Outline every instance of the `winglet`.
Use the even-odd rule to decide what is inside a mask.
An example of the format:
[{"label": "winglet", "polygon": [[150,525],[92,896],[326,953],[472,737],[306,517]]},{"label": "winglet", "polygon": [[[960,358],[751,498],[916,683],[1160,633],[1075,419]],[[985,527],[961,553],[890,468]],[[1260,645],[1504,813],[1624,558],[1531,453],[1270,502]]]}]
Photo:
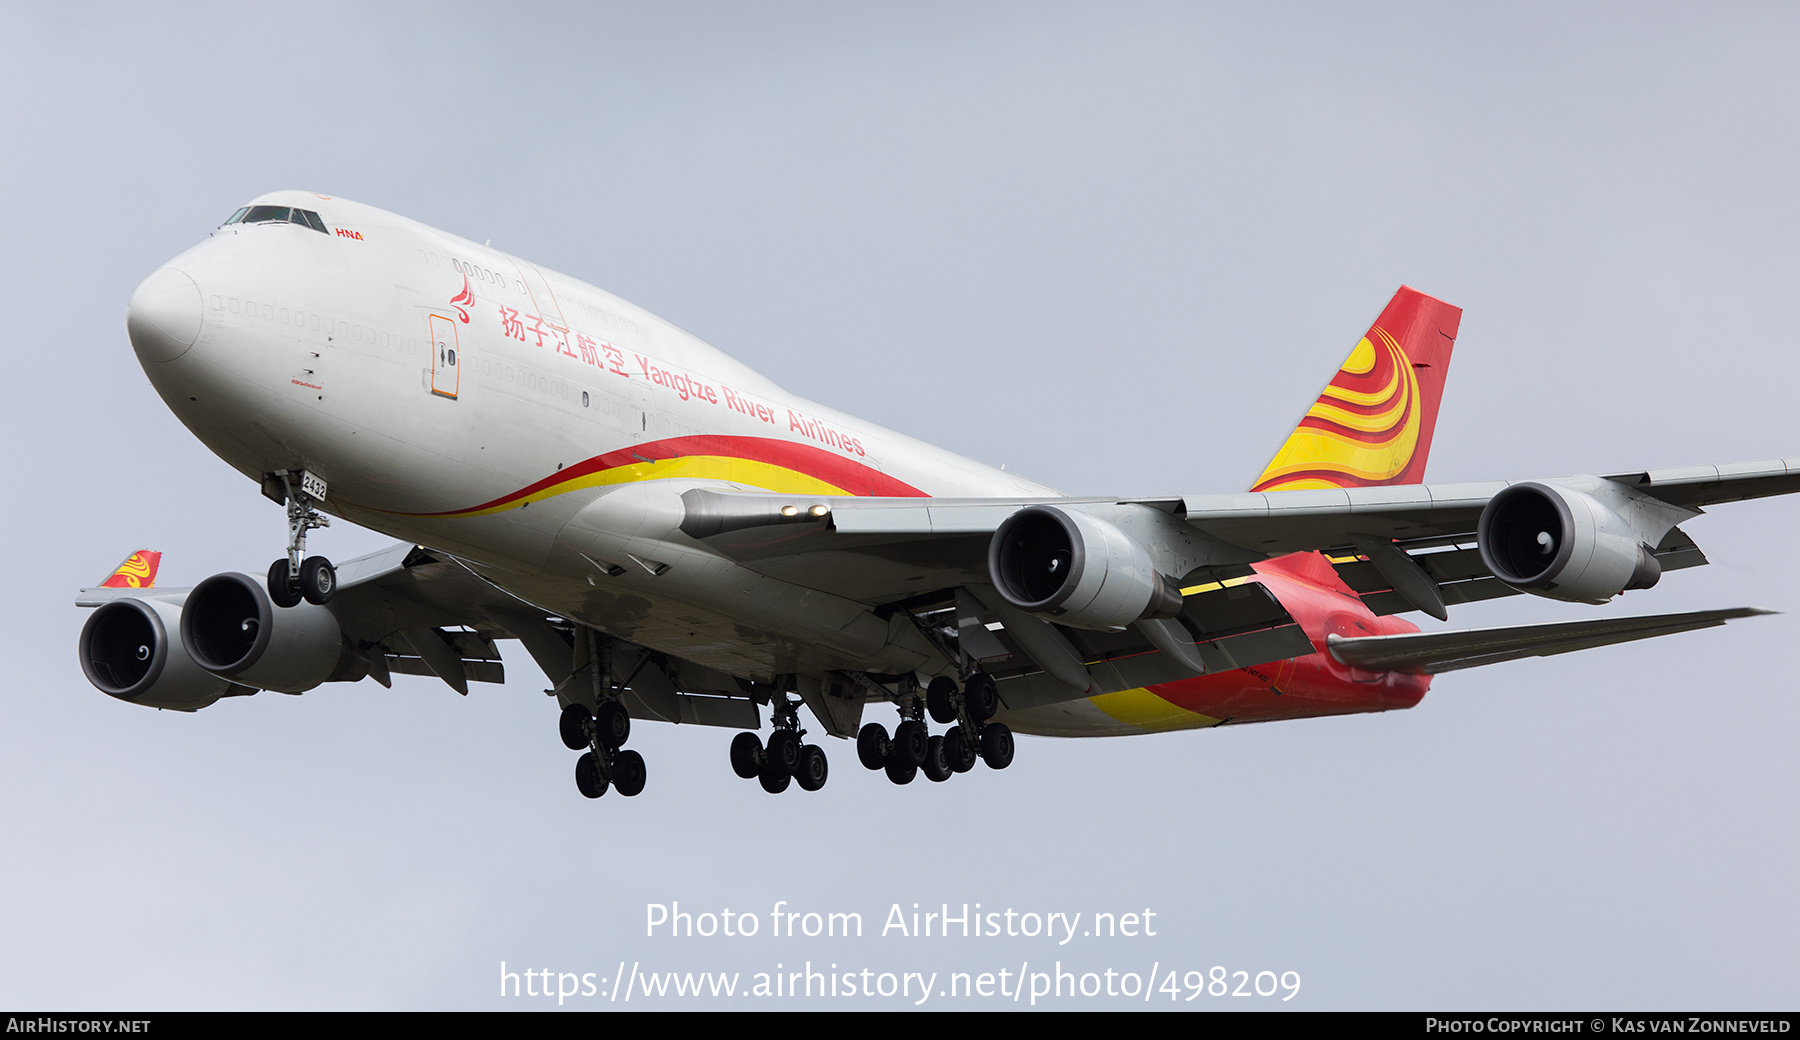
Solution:
[{"label": "winglet", "polygon": [[142,549],[131,554],[100,586],[112,588],[154,588],[155,577],[160,563],[161,551]]},{"label": "winglet", "polygon": [[1255,491],[1357,487],[1422,483],[1454,341],[1459,329],[1461,309],[1402,285],[1250,490]]}]

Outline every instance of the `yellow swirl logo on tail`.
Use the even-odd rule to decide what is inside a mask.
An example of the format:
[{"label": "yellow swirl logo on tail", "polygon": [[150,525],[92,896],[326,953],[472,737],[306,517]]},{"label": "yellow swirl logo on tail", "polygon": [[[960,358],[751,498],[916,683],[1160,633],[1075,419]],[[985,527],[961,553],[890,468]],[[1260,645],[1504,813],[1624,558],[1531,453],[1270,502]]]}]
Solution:
[{"label": "yellow swirl logo on tail", "polygon": [[1407,469],[1419,444],[1421,423],[1421,389],[1410,358],[1397,340],[1379,325],[1361,340],[1253,486],[1252,491],[1365,486],[1389,482]]},{"label": "yellow swirl logo on tail", "polygon": [[100,587],[121,588],[153,588],[155,576],[160,564],[160,551],[139,550],[131,554],[103,583]]},{"label": "yellow swirl logo on tail", "polygon": [[1422,483],[1455,338],[1460,328],[1461,309],[1403,285],[1368,329],[1250,490],[1261,491],[1413,484]]}]

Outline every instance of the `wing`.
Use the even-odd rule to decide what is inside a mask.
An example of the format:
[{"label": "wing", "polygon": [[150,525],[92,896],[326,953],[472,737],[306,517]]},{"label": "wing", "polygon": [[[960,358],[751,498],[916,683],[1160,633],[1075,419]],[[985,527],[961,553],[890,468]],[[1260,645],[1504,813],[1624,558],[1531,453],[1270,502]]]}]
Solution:
[{"label": "wing", "polygon": [[[1147,499],[1036,499],[800,498],[793,496],[695,490],[683,495],[688,515],[681,530],[726,556],[764,573],[876,606],[901,602],[922,591],[989,582],[987,549],[994,533],[1011,515],[1032,504],[1084,511],[1114,519],[1136,515],[1142,526],[1168,536],[1169,520],[1178,520],[1198,543],[1181,556],[1183,584],[1245,573],[1244,564],[1289,553],[1324,550],[1345,582],[1379,615],[1418,609],[1441,615],[1441,607],[1518,593],[1494,576],[1477,549],[1477,524],[1489,502],[1515,484],[1501,482],[1286,491]],[[1703,565],[1707,558],[1677,524],[1698,515],[1703,505],[1800,492],[1800,458],[1754,463],[1555,478],[1540,483],[1602,500],[1632,523],[1663,571]],[[1431,603],[1426,582],[1442,602]]]},{"label": "wing", "polygon": [[[1481,549],[1478,527],[1498,495],[1564,517],[1553,542],[1573,545],[1554,559],[1578,558],[1582,581],[1541,581],[1531,590],[1555,598],[1600,603],[1625,588],[1652,585],[1662,571],[1702,565],[1706,557],[1678,526],[1708,504],[1800,491],[1800,458],[1729,466],[1554,478],[1541,482],[1390,486],[1140,499],[1025,499],[814,498],[695,489],[685,493],[682,532],[755,571],[937,626],[947,657],[963,652],[995,677],[1009,706],[1048,703],[1312,653],[1315,649],[1277,600],[1259,587],[1247,594],[1241,581],[1253,562],[1292,553],[1323,551],[1345,584],[1377,615],[1417,609],[1444,618],[1447,606],[1518,593],[1526,582],[1497,578]],[[1055,611],[1024,612],[995,591],[1005,577],[990,569],[989,546],[1009,519],[1033,506],[1086,514],[1145,547],[1158,572],[1176,578],[1183,597],[1175,615],[1106,626],[1074,622]],[[1394,667],[1441,670],[1701,627],[1741,614],[1725,613],[1627,623],[1605,621],[1536,629],[1423,637],[1406,645]],[[1084,550],[1095,559],[1117,546],[1095,543]]]},{"label": "wing", "polygon": [[1332,635],[1328,637],[1329,653],[1346,664],[1374,670],[1435,674],[1534,656],[1550,656],[1589,648],[1724,625],[1725,621],[1774,612],[1755,608],[1739,608],[1685,613],[1443,632],[1348,638]]},{"label": "wing", "polygon": [[[327,607],[349,649],[328,681],[356,680],[368,676],[388,686],[394,673],[435,676],[465,695],[471,682],[502,683],[505,677],[498,640],[519,639],[553,684],[552,695],[592,681],[593,646],[577,637],[577,627],[495,586],[449,554],[403,543],[337,565],[338,589]],[[622,699],[633,717],[753,729],[760,725],[756,702],[732,677],[619,642],[613,650],[613,667],[633,676]],[[157,660],[186,658],[176,627],[190,588],[83,588],[76,605],[104,609],[123,599],[148,601],[130,616],[144,622],[127,634],[152,642]],[[141,703],[194,711],[221,697],[255,694],[255,688],[204,675],[189,663],[187,685],[153,694]],[[83,638],[83,657],[107,658],[88,649],[92,621]],[[130,682],[95,683],[114,696]]]}]

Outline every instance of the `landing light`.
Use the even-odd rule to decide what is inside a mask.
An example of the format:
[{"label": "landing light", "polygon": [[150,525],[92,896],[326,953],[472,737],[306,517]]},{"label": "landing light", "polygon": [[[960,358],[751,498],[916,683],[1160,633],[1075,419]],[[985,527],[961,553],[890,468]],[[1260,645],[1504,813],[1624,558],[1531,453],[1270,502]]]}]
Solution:
[{"label": "landing light", "polygon": [[792,517],[798,515],[799,510],[796,506],[788,505],[781,508],[781,514],[786,517]]},{"label": "landing light", "polygon": [[816,517],[823,517],[827,515],[829,511],[828,507],[822,504],[816,504],[810,508],[809,512]]}]

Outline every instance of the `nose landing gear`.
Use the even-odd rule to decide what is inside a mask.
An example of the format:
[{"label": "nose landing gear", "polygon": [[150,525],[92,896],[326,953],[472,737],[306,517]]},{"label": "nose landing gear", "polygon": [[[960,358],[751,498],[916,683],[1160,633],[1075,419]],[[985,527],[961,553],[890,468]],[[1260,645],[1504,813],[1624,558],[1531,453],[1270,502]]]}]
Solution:
[{"label": "nose landing gear", "polygon": [[326,482],[311,473],[298,472],[264,477],[265,494],[285,501],[288,521],[288,550],[286,558],[275,561],[269,569],[267,583],[271,601],[278,607],[293,607],[302,600],[323,606],[332,599],[336,586],[335,568],[322,556],[304,557],[306,536],[309,530],[329,526],[330,519],[316,509],[314,503],[323,500],[326,492]]}]

